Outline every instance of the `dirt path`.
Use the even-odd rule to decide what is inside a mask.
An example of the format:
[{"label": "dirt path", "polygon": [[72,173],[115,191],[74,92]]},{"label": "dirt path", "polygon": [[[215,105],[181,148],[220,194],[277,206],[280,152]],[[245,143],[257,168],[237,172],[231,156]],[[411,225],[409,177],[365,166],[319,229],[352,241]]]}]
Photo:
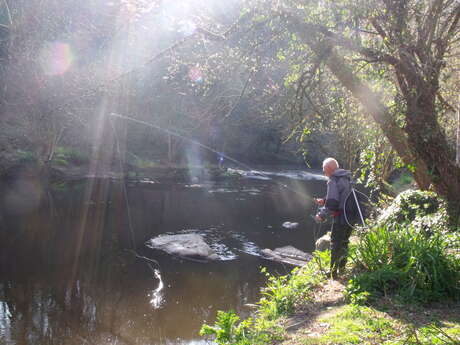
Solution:
[{"label": "dirt path", "polygon": [[302,336],[309,335],[318,336],[325,332],[328,328],[328,324],[317,321],[318,320],[333,316],[339,309],[339,307],[345,304],[344,293],[346,281],[332,280],[329,280],[321,287],[314,292],[313,303],[308,303],[304,306],[301,306],[299,311],[293,316],[286,320],[286,326],[287,333],[285,341],[280,344],[285,345],[290,345],[301,344],[297,341],[300,333]]}]

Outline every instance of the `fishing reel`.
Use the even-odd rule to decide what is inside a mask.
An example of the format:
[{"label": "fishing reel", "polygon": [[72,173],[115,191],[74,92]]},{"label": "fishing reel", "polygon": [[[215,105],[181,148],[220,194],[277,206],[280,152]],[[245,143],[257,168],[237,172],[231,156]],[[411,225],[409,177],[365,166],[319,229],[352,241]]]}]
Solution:
[{"label": "fishing reel", "polygon": [[315,215],[311,215],[316,224],[320,224],[325,223],[327,219],[324,217],[323,217],[319,215],[325,212],[325,208],[323,205],[322,207],[318,207]]}]

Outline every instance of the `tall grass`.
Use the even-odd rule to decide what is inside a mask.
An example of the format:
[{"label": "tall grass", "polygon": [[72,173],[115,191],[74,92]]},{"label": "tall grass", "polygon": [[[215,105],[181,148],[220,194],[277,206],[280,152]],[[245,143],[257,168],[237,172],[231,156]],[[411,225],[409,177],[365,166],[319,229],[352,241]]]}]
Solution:
[{"label": "tall grass", "polygon": [[396,227],[391,230],[384,226],[378,226],[369,231],[361,240],[355,249],[353,259],[361,273],[356,275],[350,282],[348,288],[348,294],[355,295],[368,291],[373,297],[390,293],[398,295],[407,301],[429,302],[439,300],[443,298],[451,298],[455,300],[460,300],[460,259],[447,250],[447,244],[442,235],[437,233],[429,235],[410,226],[406,228]]},{"label": "tall grass", "polygon": [[258,303],[258,308],[254,316],[245,320],[240,320],[238,316],[232,311],[227,312],[219,311],[214,325],[203,325],[200,332],[201,335],[211,336],[217,344],[224,345],[251,345],[272,343],[274,340],[279,339],[283,329],[277,324],[277,320],[281,317],[288,315],[294,311],[297,303],[303,303],[312,297],[313,289],[325,279],[325,275],[321,273],[321,267],[329,267],[329,252],[315,252],[313,260],[303,267],[295,269],[289,275],[283,276],[276,276],[268,274],[266,270],[262,268],[262,272],[266,274],[268,278],[268,282],[265,288],[261,289],[262,297]]},{"label": "tall grass", "polygon": [[313,261],[301,268],[297,268],[292,271],[290,275],[282,276],[274,276],[270,275],[263,269],[262,271],[266,273],[268,278],[268,283],[262,290],[262,297],[258,303],[260,305],[259,312],[263,317],[272,320],[284,315],[287,315],[293,312],[296,304],[300,300],[304,301],[311,298],[311,293],[314,287],[318,285],[325,277],[320,273],[321,267],[329,267],[330,259],[330,251],[324,252],[315,252]]}]

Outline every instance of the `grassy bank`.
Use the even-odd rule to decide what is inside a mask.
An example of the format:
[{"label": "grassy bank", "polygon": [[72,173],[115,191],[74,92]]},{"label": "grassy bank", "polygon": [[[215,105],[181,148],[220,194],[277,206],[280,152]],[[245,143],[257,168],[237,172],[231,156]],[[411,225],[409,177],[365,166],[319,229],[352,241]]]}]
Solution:
[{"label": "grassy bank", "polygon": [[324,273],[327,269],[329,252],[315,253],[314,260],[301,269],[296,269],[286,276],[277,277],[271,276],[256,310],[251,318],[242,321],[234,312],[220,312],[214,325],[204,325],[200,334],[211,338],[218,344],[248,345],[253,344],[398,344],[403,345],[460,344],[460,282],[459,229],[450,229],[445,219],[445,205],[433,193],[409,191],[400,194],[373,224],[370,229],[362,229],[358,234],[359,240],[350,249],[350,258],[346,274],[337,281],[329,280]]}]

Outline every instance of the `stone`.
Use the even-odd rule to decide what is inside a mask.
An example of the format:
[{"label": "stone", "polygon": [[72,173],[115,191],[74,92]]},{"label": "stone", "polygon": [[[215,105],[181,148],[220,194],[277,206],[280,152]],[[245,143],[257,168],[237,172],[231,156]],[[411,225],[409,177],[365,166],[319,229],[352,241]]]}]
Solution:
[{"label": "stone", "polygon": [[321,251],[329,250],[331,247],[331,234],[332,233],[328,232],[317,240],[315,244],[315,246],[316,250]]},{"label": "stone", "polygon": [[201,235],[195,234],[178,234],[176,235],[161,235],[150,240],[146,244],[148,247],[161,250],[169,254],[177,256],[186,259],[202,261],[209,261],[218,260],[219,258],[215,251],[206,243]]},{"label": "stone", "polygon": [[312,255],[304,252],[292,246],[287,246],[283,247],[277,248],[273,250],[269,249],[263,249],[261,252],[264,258],[274,261],[292,265],[295,266],[303,266],[307,263],[312,259]]},{"label": "stone", "polygon": [[299,223],[295,222],[291,222],[287,221],[283,223],[282,226],[287,229],[294,229],[298,227]]}]

